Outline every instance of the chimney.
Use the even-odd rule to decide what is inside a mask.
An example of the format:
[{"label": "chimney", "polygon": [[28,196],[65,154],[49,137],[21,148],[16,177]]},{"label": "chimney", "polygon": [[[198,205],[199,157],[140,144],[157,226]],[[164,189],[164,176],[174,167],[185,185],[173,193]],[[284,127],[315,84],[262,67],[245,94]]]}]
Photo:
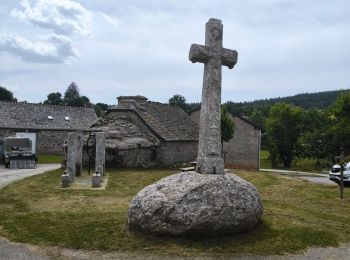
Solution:
[{"label": "chimney", "polygon": [[118,100],[117,108],[130,109],[137,109],[143,111],[147,110],[146,109],[145,106],[148,99],[146,97],[138,95],[139,96],[120,96],[117,98]]}]

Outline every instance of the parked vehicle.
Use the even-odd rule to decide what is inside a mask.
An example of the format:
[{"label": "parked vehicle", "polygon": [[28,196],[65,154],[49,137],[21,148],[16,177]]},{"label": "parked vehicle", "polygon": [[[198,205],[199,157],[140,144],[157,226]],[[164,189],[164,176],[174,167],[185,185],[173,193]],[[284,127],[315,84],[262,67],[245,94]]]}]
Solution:
[{"label": "parked vehicle", "polygon": [[[340,174],[341,168],[339,164],[336,164],[332,166],[329,172],[329,178],[330,180],[335,182],[338,184],[340,184]],[[343,179],[345,187],[346,186],[350,186],[350,162],[348,162],[345,166],[343,174]]]},{"label": "parked vehicle", "polygon": [[35,153],[32,152],[32,141],[28,138],[6,137],[0,141],[0,154],[4,163],[6,168],[15,168],[30,169],[36,167],[36,160]]}]

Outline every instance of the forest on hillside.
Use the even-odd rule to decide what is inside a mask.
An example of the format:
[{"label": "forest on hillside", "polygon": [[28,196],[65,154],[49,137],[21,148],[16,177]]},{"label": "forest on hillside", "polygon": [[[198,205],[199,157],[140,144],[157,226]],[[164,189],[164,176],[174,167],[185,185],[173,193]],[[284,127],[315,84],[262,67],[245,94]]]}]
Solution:
[{"label": "forest on hillside", "polygon": [[274,104],[283,102],[289,104],[300,107],[304,109],[308,109],[312,108],[319,109],[324,109],[331,106],[335,101],[337,97],[340,93],[348,91],[349,90],[334,90],[332,91],[328,91],[312,93],[308,93],[298,94],[293,96],[272,98],[267,99],[263,99],[247,102],[239,102],[235,103],[231,101],[226,102],[224,105],[228,108],[231,113],[242,115],[249,115],[255,110],[260,110],[264,114],[266,114],[267,110]]}]

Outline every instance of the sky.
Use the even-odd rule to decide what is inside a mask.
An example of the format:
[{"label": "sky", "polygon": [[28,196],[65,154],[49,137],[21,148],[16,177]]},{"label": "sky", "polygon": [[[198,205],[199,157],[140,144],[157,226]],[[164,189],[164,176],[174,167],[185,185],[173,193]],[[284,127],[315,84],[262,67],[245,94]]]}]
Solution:
[{"label": "sky", "polygon": [[35,102],[44,101],[49,93],[57,91],[63,93],[71,82],[75,82],[79,87],[81,94],[89,97],[92,102],[115,104],[117,96],[142,95],[153,101],[166,102],[175,94],[182,94],[188,102],[200,102],[203,76],[203,64],[190,62],[188,58],[189,49],[192,43],[204,44],[205,24],[211,17],[221,19],[224,25],[223,47],[238,51],[238,61],[234,69],[222,68],[222,102],[230,101],[237,102],[267,98],[288,96],[303,93],[350,88],[350,2],[345,0],[306,0],[302,1],[288,0],[188,0],[184,1],[166,0],[21,0],[0,0],[0,86],[5,86],[20,100]]}]

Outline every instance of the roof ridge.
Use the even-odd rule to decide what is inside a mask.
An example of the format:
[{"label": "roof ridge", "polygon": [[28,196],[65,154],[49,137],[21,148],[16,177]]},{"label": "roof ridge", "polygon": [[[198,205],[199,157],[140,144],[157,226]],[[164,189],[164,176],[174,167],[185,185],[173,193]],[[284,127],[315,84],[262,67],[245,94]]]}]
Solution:
[{"label": "roof ridge", "polygon": [[8,101],[0,100],[0,103],[9,103],[23,105],[43,106],[52,107],[61,107],[65,108],[82,109],[95,109],[92,107],[84,107],[72,106],[60,105],[44,104],[40,102],[41,103],[33,103],[25,101],[16,102],[12,101]]}]

